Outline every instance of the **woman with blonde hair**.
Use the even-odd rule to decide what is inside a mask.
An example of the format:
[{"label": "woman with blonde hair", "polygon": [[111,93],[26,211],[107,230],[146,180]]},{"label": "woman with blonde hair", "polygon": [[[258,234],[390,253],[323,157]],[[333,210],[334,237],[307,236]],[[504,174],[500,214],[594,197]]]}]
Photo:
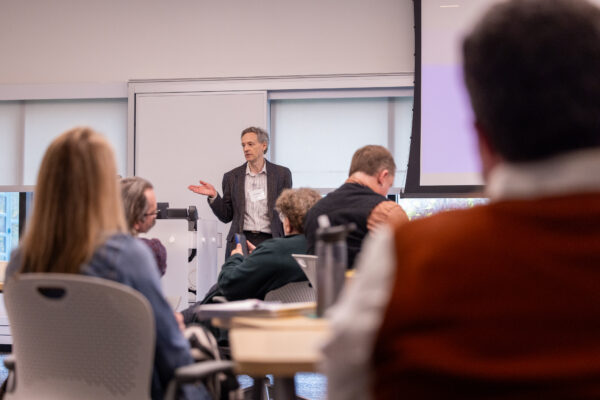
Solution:
[{"label": "woman with blonde hair", "polygon": [[[41,163],[34,198],[33,212],[28,222],[26,233],[19,247],[13,254],[7,269],[7,285],[21,274],[34,272],[83,274],[112,280],[134,288],[146,297],[151,305],[156,323],[156,338],[154,368],[152,383],[152,399],[161,399],[175,368],[193,363],[188,344],[180,331],[174,315],[162,294],[156,264],[147,246],[131,237],[127,232],[113,152],[109,144],[101,135],[86,127],[78,127],[63,133],[50,144]],[[185,387],[183,397],[208,398],[207,394],[203,387]]]}]

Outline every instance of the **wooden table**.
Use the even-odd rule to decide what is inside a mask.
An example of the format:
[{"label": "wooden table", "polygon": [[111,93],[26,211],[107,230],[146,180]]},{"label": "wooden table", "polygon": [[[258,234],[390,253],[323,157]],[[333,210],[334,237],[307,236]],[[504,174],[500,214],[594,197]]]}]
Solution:
[{"label": "wooden table", "polygon": [[294,375],[298,372],[316,372],[322,357],[320,346],[327,338],[330,332],[328,322],[322,319],[302,317],[274,318],[276,319],[239,317],[231,319],[231,327],[229,336],[232,358],[236,364],[236,372],[256,377],[273,374],[275,382],[275,398],[279,400],[295,398]]}]

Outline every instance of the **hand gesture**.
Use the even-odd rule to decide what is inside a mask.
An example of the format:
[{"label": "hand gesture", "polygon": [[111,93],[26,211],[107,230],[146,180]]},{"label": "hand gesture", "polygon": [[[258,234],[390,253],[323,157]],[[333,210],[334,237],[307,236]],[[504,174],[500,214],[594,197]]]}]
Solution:
[{"label": "hand gesture", "polygon": [[398,223],[407,222],[408,218],[405,212],[400,205],[392,201],[385,201],[378,204],[371,212],[367,220],[367,228],[371,231],[382,225],[390,223]]},{"label": "hand gesture", "polygon": [[248,252],[251,254],[254,250],[257,247],[251,243],[251,242],[247,240],[246,243],[247,241]]},{"label": "hand gesture", "polygon": [[238,254],[243,256],[242,244],[238,243],[235,248],[231,250],[230,256],[233,256],[234,254]]},{"label": "hand gesture", "polygon": [[217,196],[217,192],[213,186],[209,183],[199,180],[200,185],[189,185],[187,188],[195,193],[208,196],[212,198],[213,198]]}]

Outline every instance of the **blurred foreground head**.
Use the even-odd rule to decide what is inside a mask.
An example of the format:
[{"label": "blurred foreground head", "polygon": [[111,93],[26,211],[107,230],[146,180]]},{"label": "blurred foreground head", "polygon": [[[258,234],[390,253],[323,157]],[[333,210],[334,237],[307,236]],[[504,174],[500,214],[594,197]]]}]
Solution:
[{"label": "blurred foreground head", "polygon": [[600,146],[600,10],[589,2],[581,0],[510,0],[493,6],[465,39],[463,45],[465,81],[470,95],[479,135],[500,158],[510,162],[518,162],[539,160],[570,151]]},{"label": "blurred foreground head", "polygon": [[82,264],[90,260],[94,251],[109,235],[126,230],[113,150],[104,137],[87,127],[77,127],[58,136],[48,147],[41,163],[35,190],[33,212],[27,224],[27,231],[23,243],[23,272],[63,272],[78,273]]}]

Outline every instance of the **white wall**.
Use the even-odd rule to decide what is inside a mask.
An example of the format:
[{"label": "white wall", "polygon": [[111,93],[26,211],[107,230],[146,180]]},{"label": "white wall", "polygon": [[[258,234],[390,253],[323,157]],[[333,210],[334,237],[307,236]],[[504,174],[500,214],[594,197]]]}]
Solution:
[{"label": "white wall", "polygon": [[18,84],[123,83],[131,79],[156,79],[251,76],[414,72],[413,0],[178,0],[174,1],[156,0],[1,0],[0,8],[0,85]]}]

